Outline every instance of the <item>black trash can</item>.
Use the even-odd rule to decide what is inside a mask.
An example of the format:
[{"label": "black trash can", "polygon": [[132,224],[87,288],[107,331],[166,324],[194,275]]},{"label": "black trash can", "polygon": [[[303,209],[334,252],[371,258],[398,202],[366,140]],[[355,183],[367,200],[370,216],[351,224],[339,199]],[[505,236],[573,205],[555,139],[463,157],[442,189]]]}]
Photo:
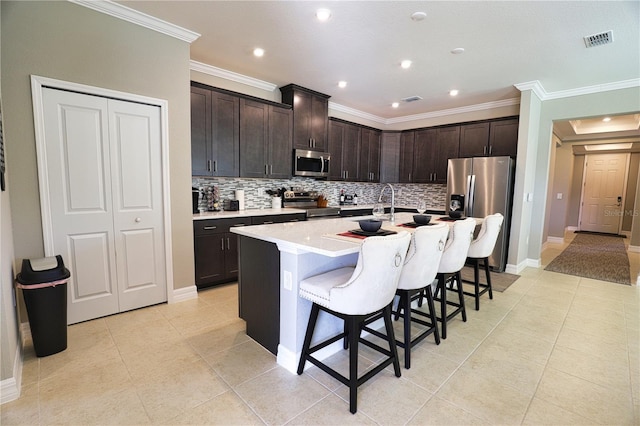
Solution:
[{"label": "black trash can", "polygon": [[21,272],[17,276],[17,287],[23,289],[23,295],[28,315],[35,353],[39,357],[45,357],[67,349],[67,283],[70,276],[69,270],[65,268],[62,257],[58,256],[36,259],[23,259]]}]

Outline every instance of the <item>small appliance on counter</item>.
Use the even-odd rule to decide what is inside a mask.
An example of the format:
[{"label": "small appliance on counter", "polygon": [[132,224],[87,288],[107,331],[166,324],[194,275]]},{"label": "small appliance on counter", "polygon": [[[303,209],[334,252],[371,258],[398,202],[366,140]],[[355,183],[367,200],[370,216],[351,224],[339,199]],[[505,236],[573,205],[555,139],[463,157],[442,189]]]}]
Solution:
[{"label": "small appliance on counter", "polygon": [[225,210],[230,211],[239,211],[240,209],[240,204],[239,200],[226,200],[224,207]]},{"label": "small appliance on counter", "polygon": [[196,188],[192,187],[192,213],[194,214],[199,213],[199,204],[200,192],[198,188]]}]

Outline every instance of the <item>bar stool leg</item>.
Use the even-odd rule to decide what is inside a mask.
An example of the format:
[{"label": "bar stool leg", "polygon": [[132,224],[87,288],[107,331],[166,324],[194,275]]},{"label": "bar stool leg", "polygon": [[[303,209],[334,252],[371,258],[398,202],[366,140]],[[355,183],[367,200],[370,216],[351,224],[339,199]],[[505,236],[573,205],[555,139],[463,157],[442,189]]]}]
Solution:
[{"label": "bar stool leg", "polygon": [[454,278],[457,282],[457,290],[459,297],[459,302],[462,316],[463,322],[467,321],[463,290],[462,285],[461,275],[459,271],[455,273]]},{"label": "bar stool leg", "polygon": [[488,288],[489,298],[493,300],[492,286],[490,273],[489,264],[489,260],[488,258],[484,258],[484,264],[487,282]]},{"label": "bar stool leg", "polygon": [[399,314],[400,308],[401,303],[404,310],[404,317],[403,315],[404,323],[404,334],[403,338],[404,346],[404,350],[405,368],[409,369],[411,365],[410,363],[411,347],[411,298],[408,291],[402,291],[400,298],[400,302],[398,308],[397,315]]},{"label": "bar stool leg", "polygon": [[[386,331],[388,339],[389,347],[393,358],[394,372],[396,377],[401,377],[400,363],[398,358],[397,347],[395,343],[394,331],[391,319],[391,304],[384,308],[383,313],[384,314]],[[409,345],[411,344],[409,338]],[[405,311],[405,316],[407,316],[406,313]]]},{"label": "bar stool leg", "polygon": [[357,317],[348,317],[345,321],[348,325],[349,355],[350,362],[349,373],[350,413],[355,414],[357,410],[357,398],[358,376],[358,347],[360,331],[360,326]]},{"label": "bar stool leg", "polygon": [[303,344],[302,352],[297,371],[297,375],[302,375],[306,361],[309,354],[309,350],[311,341],[315,327],[319,312],[319,307],[313,302],[312,306],[309,320]]},{"label": "bar stool leg", "polygon": [[479,309],[480,285],[479,270],[479,260],[477,259],[473,259],[474,273],[474,284],[475,310],[478,311]]},{"label": "bar stool leg", "polygon": [[441,326],[441,338],[446,340],[447,336],[447,313],[446,290],[446,278],[444,274],[438,274],[438,290],[437,290],[440,294]]},{"label": "bar stool leg", "polygon": [[431,289],[431,286],[427,286],[425,290],[426,294],[427,301],[430,314],[430,321],[433,325],[434,331],[433,331],[435,342],[438,346],[440,343],[440,334],[438,330],[437,323],[437,318],[435,312],[435,306],[433,297]]}]

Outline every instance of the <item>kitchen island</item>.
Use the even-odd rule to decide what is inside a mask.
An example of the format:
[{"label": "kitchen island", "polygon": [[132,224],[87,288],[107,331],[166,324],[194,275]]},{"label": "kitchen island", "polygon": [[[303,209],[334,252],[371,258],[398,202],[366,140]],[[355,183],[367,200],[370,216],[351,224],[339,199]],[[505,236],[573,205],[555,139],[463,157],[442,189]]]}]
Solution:
[{"label": "kitchen island", "polygon": [[[342,267],[355,265],[362,240],[338,235],[359,228],[356,217],[312,221],[233,228],[231,232],[239,235],[239,291],[240,317],[246,321],[248,335],[276,355],[278,364],[295,373],[299,358],[312,302],[298,297],[299,282],[308,277]],[[341,320],[321,313],[314,336],[314,342],[320,341],[341,331],[344,325]],[[406,230],[411,232],[412,228],[399,226],[412,221],[413,213],[398,213],[394,224],[388,221],[383,222],[382,229],[398,231]],[[336,342],[317,354],[319,358],[329,356],[342,348],[341,342]],[[434,221],[443,216],[432,216]]]}]

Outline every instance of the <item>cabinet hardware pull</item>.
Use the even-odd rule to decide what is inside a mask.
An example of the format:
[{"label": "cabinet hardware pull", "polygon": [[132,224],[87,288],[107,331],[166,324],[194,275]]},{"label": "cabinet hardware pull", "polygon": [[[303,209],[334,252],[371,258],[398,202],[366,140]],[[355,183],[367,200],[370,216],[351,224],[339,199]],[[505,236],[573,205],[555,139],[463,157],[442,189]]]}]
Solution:
[{"label": "cabinet hardware pull", "polygon": [[217,226],[207,226],[203,227],[203,230],[212,230],[217,228]]},{"label": "cabinet hardware pull", "polygon": [[141,218],[140,217],[136,217],[135,220],[136,224],[137,223],[141,222]]},{"label": "cabinet hardware pull", "polygon": [[217,161],[214,160],[213,163],[213,172],[217,172]]},{"label": "cabinet hardware pull", "polygon": [[227,250],[230,250],[230,239],[231,238],[227,237]]},{"label": "cabinet hardware pull", "polygon": [[221,250],[224,251],[224,239],[219,240],[221,241]]},{"label": "cabinet hardware pull", "polygon": [[246,225],[244,224],[235,224],[231,226],[235,227],[241,227]]},{"label": "cabinet hardware pull", "polygon": [[490,144],[489,149],[489,155],[492,155],[492,147]]},{"label": "cabinet hardware pull", "polygon": [[270,168],[270,174],[273,174],[273,166],[271,163]]},{"label": "cabinet hardware pull", "polygon": [[267,221],[263,222],[263,224],[272,224],[275,222],[271,221]]},{"label": "cabinet hardware pull", "polygon": [[269,174],[268,173],[268,166],[269,165],[265,164],[265,175]]},{"label": "cabinet hardware pull", "polygon": [[207,160],[207,171],[212,171],[211,164],[211,160]]},{"label": "cabinet hardware pull", "polygon": [[483,149],[483,155],[486,155],[486,146],[484,146]]}]

